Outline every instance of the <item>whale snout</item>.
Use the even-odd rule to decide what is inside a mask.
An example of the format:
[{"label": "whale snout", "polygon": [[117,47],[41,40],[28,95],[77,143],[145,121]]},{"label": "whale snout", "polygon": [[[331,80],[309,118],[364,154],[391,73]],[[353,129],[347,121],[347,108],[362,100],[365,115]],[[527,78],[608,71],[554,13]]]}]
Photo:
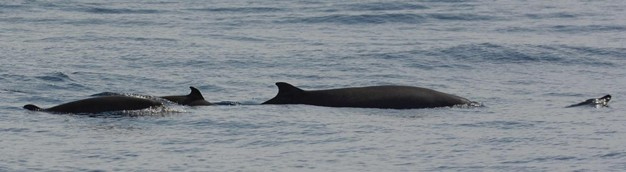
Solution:
[{"label": "whale snout", "polygon": [[35,105],[31,104],[26,104],[28,105],[23,106],[23,108],[28,110],[35,111],[39,111],[43,110],[39,107]]}]

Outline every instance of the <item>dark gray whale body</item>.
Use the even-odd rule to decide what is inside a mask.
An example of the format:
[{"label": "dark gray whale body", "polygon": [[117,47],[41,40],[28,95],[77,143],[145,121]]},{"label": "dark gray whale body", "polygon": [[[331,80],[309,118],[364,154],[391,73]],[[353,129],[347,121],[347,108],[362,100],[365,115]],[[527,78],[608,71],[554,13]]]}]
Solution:
[{"label": "dark gray whale body", "polygon": [[[188,87],[192,90],[191,91],[188,95],[178,95],[166,96],[158,97],[176,103],[180,105],[193,106],[203,106],[214,105],[214,104],[207,101],[206,101],[201,93],[197,88],[193,87]],[[104,92],[96,94],[90,96],[110,96],[114,95],[121,96],[127,96],[127,94],[116,93],[112,92]]]},{"label": "dark gray whale body", "polygon": [[161,102],[154,100],[135,97],[125,96],[103,96],[99,97],[92,98],[75,101],[44,109],[31,104],[26,105],[22,108],[35,111],[57,112],[58,113],[97,113],[113,111],[132,110],[139,110],[148,108],[161,106],[163,105]]},{"label": "dark gray whale body", "polygon": [[589,99],[583,102],[576,104],[571,105],[566,107],[566,108],[584,106],[590,106],[598,108],[603,107],[608,107],[608,104],[611,99],[611,95],[606,95],[600,98]]},{"label": "dark gray whale body", "polygon": [[302,104],[333,107],[346,107],[369,108],[400,109],[430,108],[439,107],[450,107],[458,105],[467,105],[476,106],[478,103],[473,102],[461,97],[424,88],[407,86],[381,86],[359,87],[322,90],[316,90],[306,91],[284,82],[280,82],[276,83],[279,89],[278,94],[273,98],[261,104]]},{"label": "dark gray whale body", "polygon": [[176,103],[181,105],[192,106],[204,106],[213,105],[213,104],[205,100],[201,93],[198,89],[194,87],[190,87],[191,90],[190,94],[186,95],[165,96],[159,98],[162,98]]}]

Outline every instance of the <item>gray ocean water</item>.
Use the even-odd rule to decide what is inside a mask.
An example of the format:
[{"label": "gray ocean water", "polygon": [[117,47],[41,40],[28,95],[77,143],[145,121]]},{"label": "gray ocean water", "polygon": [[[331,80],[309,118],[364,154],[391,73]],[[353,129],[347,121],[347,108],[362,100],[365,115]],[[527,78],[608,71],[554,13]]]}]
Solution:
[{"label": "gray ocean water", "polygon": [[[431,1],[330,1],[294,0],[246,1],[242,0],[206,1],[135,0],[131,1],[67,0],[10,0],[0,2],[0,171],[626,171],[626,116],[624,111],[626,92],[626,0],[523,1],[461,0]],[[310,90],[393,84],[424,87],[461,96],[485,104],[480,108],[446,108],[403,110],[322,107],[302,105],[256,105],[275,96],[277,89],[274,83],[282,81]],[[236,106],[189,107],[173,106],[168,111],[148,113],[144,115],[112,118],[30,112],[21,107],[30,103],[46,107],[81,99],[103,92],[127,93],[158,96],[188,94],[190,85],[199,88],[210,102],[230,101],[242,103]],[[562,107],[607,94],[614,95],[609,108],[566,108]]]}]

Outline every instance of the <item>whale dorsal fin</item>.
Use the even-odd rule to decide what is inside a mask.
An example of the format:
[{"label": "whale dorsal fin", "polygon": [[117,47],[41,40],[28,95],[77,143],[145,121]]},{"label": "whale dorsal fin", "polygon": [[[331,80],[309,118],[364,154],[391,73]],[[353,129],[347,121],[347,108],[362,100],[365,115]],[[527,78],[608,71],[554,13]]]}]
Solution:
[{"label": "whale dorsal fin", "polygon": [[276,85],[278,86],[279,90],[278,94],[295,94],[304,92],[305,91],[292,85],[288,83],[284,82],[277,82]]},{"label": "whale dorsal fin", "polygon": [[23,106],[23,108],[28,110],[35,111],[42,111],[43,109],[35,105],[31,104],[26,104],[28,105]]},{"label": "whale dorsal fin", "polygon": [[197,88],[193,87],[190,86],[191,92],[186,96],[193,100],[204,100],[204,98],[201,93]]},{"label": "whale dorsal fin", "polygon": [[277,82],[276,85],[277,86],[279,90],[276,96],[273,98],[261,104],[295,104],[297,103],[299,98],[305,91],[292,85],[288,83],[282,82]]}]

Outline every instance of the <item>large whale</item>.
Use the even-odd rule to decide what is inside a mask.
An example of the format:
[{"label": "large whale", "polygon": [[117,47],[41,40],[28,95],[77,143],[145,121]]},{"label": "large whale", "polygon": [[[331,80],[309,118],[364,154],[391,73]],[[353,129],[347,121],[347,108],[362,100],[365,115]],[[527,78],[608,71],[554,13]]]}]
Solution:
[{"label": "large whale", "polygon": [[160,102],[155,100],[128,96],[102,96],[100,97],[90,98],[71,102],[63,104],[49,108],[41,108],[35,105],[31,104],[26,105],[22,108],[35,111],[57,112],[58,113],[97,113],[113,111],[132,110],[139,110],[148,108],[161,106],[164,105]]},{"label": "large whale", "polygon": [[378,86],[362,87],[344,88],[324,90],[311,90],[309,91],[298,88],[288,83],[282,82],[276,83],[279,90],[277,95],[273,98],[261,104],[302,104],[333,107],[346,107],[369,108],[400,109],[428,108],[441,107],[450,107],[460,105],[478,106],[478,103],[470,101],[465,98],[425,88],[406,86]]},{"label": "large whale", "polygon": [[159,97],[173,102],[174,102],[181,105],[194,106],[204,106],[213,105],[213,104],[205,100],[201,93],[198,89],[194,87],[190,87],[191,91],[188,95],[181,95],[165,96]]},{"label": "large whale", "polygon": [[584,106],[590,106],[598,108],[603,107],[608,107],[608,104],[611,99],[611,95],[605,95],[604,97],[598,98],[589,99],[583,102],[566,106],[566,108]]}]

